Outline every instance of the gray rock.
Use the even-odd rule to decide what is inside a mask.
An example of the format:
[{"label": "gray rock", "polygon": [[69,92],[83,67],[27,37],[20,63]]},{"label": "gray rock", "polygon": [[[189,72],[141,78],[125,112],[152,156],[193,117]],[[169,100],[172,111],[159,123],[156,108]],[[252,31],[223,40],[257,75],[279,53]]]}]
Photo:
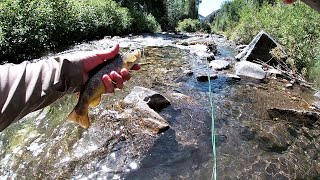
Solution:
[{"label": "gray rock", "polygon": [[289,83],[284,86],[287,88],[291,88],[289,89],[293,88],[293,85],[291,83]]},{"label": "gray rock", "polygon": [[188,76],[194,75],[192,74],[194,73],[190,70],[186,70],[182,73],[184,74]]},{"label": "gray rock", "polygon": [[215,58],[214,54],[210,53],[208,54],[205,55],[205,56],[207,60],[207,61],[211,62],[211,61],[215,60]]},{"label": "gray rock", "polygon": [[230,63],[229,61],[221,60],[213,60],[215,61],[211,61],[209,65],[213,70],[221,70],[226,69],[230,67]]},{"label": "gray rock", "polygon": [[170,103],[167,98],[158,93],[157,92],[143,87],[135,86],[132,90],[130,94],[126,96],[123,102],[124,104],[124,114],[132,114],[132,112],[136,112],[134,114],[138,116],[140,121],[136,123],[143,127],[152,134],[158,134],[168,129],[169,125],[167,121],[159,115],[156,111],[160,111],[164,108],[170,105]]},{"label": "gray rock", "polygon": [[225,76],[232,79],[237,80],[241,80],[241,77],[238,76],[233,74],[226,74]]},{"label": "gray rock", "polygon": [[248,45],[238,45],[236,48],[237,51],[240,52],[244,50]]},{"label": "gray rock", "polygon": [[315,93],[314,96],[315,97],[319,99],[320,99],[320,91],[319,91]]},{"label": "gray rock", "polygon": [[313,101],[312,108],[313,106],[316,110],[320,110],[320,102],[318,101],[314,102]]},{"label": "gray rock", "polygon": [[266,75],[265,71],[262,69],[261,65],[247,61],[240,61],[242,62],[238,62],[235,66],[235,74],[239,76],[244,76],[259,79],[264,79]]},{"label": "gray rock", "polygon": [[269,51],[276,47],[277,47],[284,53],[282,54],[287,54],[284,49],[279,43],[275,41],[275,39],[265,32],[264,31],[260,31],[256,36],[244,50],[236,56],[236,59],[239,60],[253,61],[258,59],[264,62],[268,62],[268,64],[273,65],[274,65],[278,64],[276,60],[269,60],[273,58]]},{"label": "gray rock", "polygon": [[130,94],[125,97],[124,102],[127,103],[141,102],[142,101],[146,103],[150,108],[158,112],[162,110],[164,108],[168,107],[170,104],[169,100],[162,95],[154,91],[143,87],[135,86],[132,90]]}]

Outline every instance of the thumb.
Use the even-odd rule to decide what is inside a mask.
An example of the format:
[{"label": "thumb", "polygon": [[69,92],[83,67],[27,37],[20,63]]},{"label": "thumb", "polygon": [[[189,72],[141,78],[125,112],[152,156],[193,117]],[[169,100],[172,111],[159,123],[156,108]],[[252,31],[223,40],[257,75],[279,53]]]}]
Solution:
[{"label": "thumb", "polygon": [[114,58],[118,53],[119,51],[119,45],[118,43],[116,44],[110,49],[102,51],[97,52],[96,55],[102,59],[102,62],[99,63],[101,63],[105,60]]},{"label": "thumb", "polygon": [[83,62],[84,64],[84,72],[88,72],[94,68],[95,67],[104,62],[105,60],[114,58],[118,53],[119,51],[119,44],[117,43],[110,49],[102,51],[97,51],[93,52],[94,54],[91,58],[87,59]]}]

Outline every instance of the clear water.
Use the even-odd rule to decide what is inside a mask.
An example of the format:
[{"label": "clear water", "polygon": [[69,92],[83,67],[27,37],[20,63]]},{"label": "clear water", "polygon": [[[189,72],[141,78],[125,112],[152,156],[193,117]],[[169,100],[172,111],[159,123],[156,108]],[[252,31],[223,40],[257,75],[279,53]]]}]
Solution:
[{"label": "clear water", "polygon": [[[93,122],[88,131],[65,121],[66,117],[76,103],[75,95],[66,96],[50,106],[29,115],[0,133],[0,179],[140,179],[211,179],[212,172],[211,115],[208,92],[209,82],[197,82],[195,74],[208,71],[206,60],[190,52],[190,49],[183,48],[174,44],[179,38],[168,35],[145,36],[100,40],[77,46],[67,52],[85,49],[97,49],[106,47],[113,41],[118,41],[124,47],[135,47],[142,46],[145,50],[145,56],[141,63],[142,69],[138,72],[133,73],[132,79],[126,83],[125,89],[116,92],[113,96],[107,95],[103,98],[103,102],[97,108],[90,110],[90,117]],[[304,109],[308,109],[308,102],[312,99],[310,93],[300,88],[288,89],[283,89],[284,84],[276,80],[268,82],[258,82],[247,79],[236,81],[225,76],[233,70],[219,72],[218,78],[212,81],[213,96],[217,143],[217,165],[218,179],[314,179],[319,178],[320,170],[319,152],[320,144],[319,127],[309,128],[303,127],[287,122],[271,120],[266,110],[273,107]],[[146,133],[145,127],[139,125],[139,114],[135,112],[125,113],[115,103],[122,100],[130,91],[136,85],[152,89],[161,93],[171,101],[171,105],[159,113],[170,123],[170,129],[159,135],[153,135]],[[214,36],[214,40],[219,45],[217,58],[230,57],[235,55],[234,47],[224,39]],[[191,69],[195,75],[189,76],[182,73],[187,69]],[[286,148],[279,152],[279,147]]]}]

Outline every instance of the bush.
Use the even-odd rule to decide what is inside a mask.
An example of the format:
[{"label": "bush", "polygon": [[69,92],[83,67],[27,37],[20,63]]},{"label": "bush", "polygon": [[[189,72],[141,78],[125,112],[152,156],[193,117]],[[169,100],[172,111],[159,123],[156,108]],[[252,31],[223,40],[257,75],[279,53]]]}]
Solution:
[{"label": "bush", "polygon": [[205,22],[201,22],[200,27],[200,31],[203,32],[207,33],[211,33],[211,28],[210,24]]},{"label": "bush", "polygon": [[176,31],[181,32],[195,32],[199,30],[200,30],[201,24],[200,26],[200,21],[195,19],[191,19],[189,18],[178,22],[178,24],[176,28]]},{"label": "bush", "polygon": [[0,2],[0,25],[1,29],[0,34],[0,58],[2,61],[15,58],[23,60],[26,57],[19,57],[19,55],[28,54],[54,48],[58,46],[65,45],[78,41],[87,39],[91,39],[98,36],[120,34],[127,33],[132,21],[128,9],[120,7],[115,1],[109,0],[95,0],[91,1],[79,0],[31,0],[27,1],[21,0],[9,0]]},{"label": "bush", "polygon": [[[320,77],[314,74],[320,74],[319,70],[320,66],[320,51],[319,53],[320,46],[318,42],[320,42],[320,15],[315,11],[303,3],[298,2],[293,6],[284,5],[282,1],[274,4],[269,4],[267,3],[258,5],[252,2],[245,5],[237,10],[233,8],[234,14],[238,14],[240,18],[236,16],[226,16],[221,13],[215,23],[213,22],[216,29],[225,31],[228,37],[241,43],[249,43],[252,39],[259,31],[264,30],[273,36],[283,45],[288,49],[294,62],[295,67],[300,72],[306,72],[307,76],[318,83],[320,86]],[[239,0],[235,0],[228,3],[238,3]],[[236,7],[234,6],[229,5],[229,7]]]},{"label": "bush", "polygon": [[130,32],[137,33],[146,33],[155,32],[159,32],[161,31],[161,27],[159,23],[158,23],[153,15],[142,12],[131,10],[131,12],[130,12],[133,19],[132,23],[130,27]]}]

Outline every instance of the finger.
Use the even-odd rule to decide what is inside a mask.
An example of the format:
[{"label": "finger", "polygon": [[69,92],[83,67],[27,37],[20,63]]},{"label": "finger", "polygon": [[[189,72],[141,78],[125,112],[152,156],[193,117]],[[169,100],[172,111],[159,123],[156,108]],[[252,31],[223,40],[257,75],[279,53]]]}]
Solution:
[{"label": "finger", "polygon": [[120,70],[120,74],[122,77],[124,81],[128,81],[131,77],[131,76],[128,70],[124,68]]},{"label": "finger", "polygon": [[139,70],[141,68],[139,64],[135,64],[131,69],[132,70]]},{"label": "finger", "polygon": [[97,66],[103,62],[107,59],[111,59],[117,55],[119,51],[119,44],[116,44],[110,49],[103,51],[91,52],[94,53],[91,57],[87,59],[83,62],[84,64],[83,63],[84,72],[87,73]]},{"label": "finger", "polygon": [[106,60],[108,59],[112,59],[113,58],[118,54],[119,50],[119,45],[118,43],[116,44],[110,49],[103,51],[97,52],[96,54],[99,58],[100,56],[101,62],[99,63],[101,63]]},{"label": "finger", "polygon": [[109,76],[110,76],[111,79],[116,83],[116,87],[120,89],[124,88],[123,87],[123,79],[121,75],[114,71],[112,71]]},{"label": "finger", "polygon": [[103,75],[102,80],[105,88],[105,92],[108,93],[114,93],[114,89],[115,89],[113,82],[112,84],[112,79],[107,75]]}]

